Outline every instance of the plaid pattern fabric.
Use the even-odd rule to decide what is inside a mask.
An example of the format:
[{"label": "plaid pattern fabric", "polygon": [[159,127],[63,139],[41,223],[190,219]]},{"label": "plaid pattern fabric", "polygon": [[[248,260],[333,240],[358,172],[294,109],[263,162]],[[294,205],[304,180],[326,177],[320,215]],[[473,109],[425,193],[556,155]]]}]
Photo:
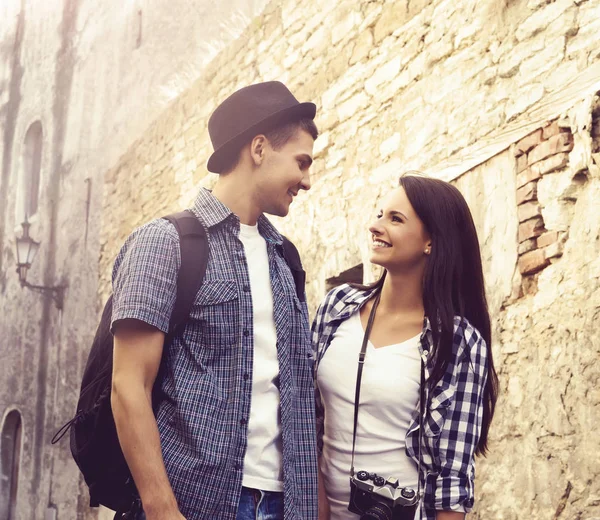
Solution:
[{"label": "plaid pattern fabric", "polygon": [[[159,382],[166,396],[156,412],[165,467],[183,515],[189,520],[235,520],[242,484],[243,464],[247,441],[247,421],[250,414],[252,381],[253,361],[253,318],[249,276],[243,246],[239,239],[239,219],[207,190],[201,190],[192,210],[208,231],[209,249],[208,267],[203,283],[196,297],[188,322],[164,353],[164,370]],[[272,286],[280,373],[279,380],[283,457],[285,520],[317,519],[317,464],[313,385],[313,358],[306,305],[297,298],[293,277],[283,257],[282,237],[265,217],[261,216],[258,222],[259,233],[266,239]],[[125,243],[117,258],[113,272],[113,322],[127,318],[139,319],[167,333],[176,295],[176,279],[181,260],[177,232],[171,223],[159,218],[135,230]]]},{"label": "plaid pattern fabric", "polygon": [[[426,389],[427,408],[423,427],[422,464],[420,479],[423,493],[419,514],[415,520],[436,520],[436,510],[467,512],[473,508],[475,467],[474,454],[480,435],[482,421],[484,389],[487,376],[487,346],[479,333],[465,318],[455,317],[453,349],[455,355],[442,379],[431,389]],[[318,364],[325,354],[340,324],[361,308],[373,294],[373,290],[361,291],[346,284],[331,290],[319,308],[312,326],[313,346],[316,356],[315,382]],[[417,407],[406,435],[406,453],[418,464],[420,416]],[[425,378],[430,378],[430,367],[427,362],[432,343],[432,334],[429,320],[425,319],[419,347],[425,366]],[[325,416],[318,387],[315,383],[316,395],[317,435],[320,453],[322,449]]]}]

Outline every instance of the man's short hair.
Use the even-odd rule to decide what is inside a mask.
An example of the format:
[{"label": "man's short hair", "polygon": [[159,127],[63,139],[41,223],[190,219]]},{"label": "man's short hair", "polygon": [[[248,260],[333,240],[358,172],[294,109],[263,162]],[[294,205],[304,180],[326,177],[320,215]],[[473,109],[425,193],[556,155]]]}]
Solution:
[{"label": "man's short hair", "polygon": [[[310,134],[315,141],[318,136],[318,130],[314,121],[308,118],[305,118],[286,123],[262,132],[269,141],[274,150],[279,150],[291,139],[296,136],[299,131],[304,131]],[[239,161],[241,152],[241,148],[231,153],[229,159],[222,169],[221,174],[226,174],[232,171],[237,165]]]}]

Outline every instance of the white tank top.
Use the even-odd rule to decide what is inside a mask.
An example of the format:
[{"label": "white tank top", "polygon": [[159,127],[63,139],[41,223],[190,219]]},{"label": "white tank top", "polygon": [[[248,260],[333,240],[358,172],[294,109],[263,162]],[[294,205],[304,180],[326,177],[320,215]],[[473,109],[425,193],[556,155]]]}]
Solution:
[{"label": "white tank top", "polygon": [[[405,454],[405,436],[418,403],[420,379],[419,335],[400,343],[375,349],[369,341],[362,377],[355,455],[355,471],[364,470],[386,477],[394,477],[398,479],[400,486],[417,489],[417,465]],[[325,425],[322,464],[325,486],[331,509],[331,520],[356,520],[357,516],[347,510],[350,495],[349,476],[350,472],[357,365],[364,333],[359,313],[357,312],[339,326],[319,366],[318,373],[318,382],[325,411]]]}]

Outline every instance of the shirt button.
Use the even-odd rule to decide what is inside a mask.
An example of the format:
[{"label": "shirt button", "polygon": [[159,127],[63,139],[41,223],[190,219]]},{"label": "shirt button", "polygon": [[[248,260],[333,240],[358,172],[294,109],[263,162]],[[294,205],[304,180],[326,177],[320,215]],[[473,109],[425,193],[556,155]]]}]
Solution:
[{"label": "shirt button", "polygon": [[242,426],[246,424],[247,422],[245,418],[242,418],[240,421],[240,423]]},{"label": "shirt button", "polygon": [[243,378],[246,382],[249,378],[249,374],[248,373],[244,373]]},{"label": "shirt button", "polygon": [[244,292],[250,292],[250,286],[246,285],[243,288]]},{"label": "shirt button", "polygon": [[240,470],[242,469],[242,465],[240,463],[236,463],[234,466],[235,470]]},{"label": "shirt button", "polygon": [[243,333],[245,337],[249,336],[249,331],[248,329],[244,329]]},{"label": "shirt button", "polygon": [[423,354],[426,358],[429,354],[429,351],[425,349],[424,351],[423,349]]}]

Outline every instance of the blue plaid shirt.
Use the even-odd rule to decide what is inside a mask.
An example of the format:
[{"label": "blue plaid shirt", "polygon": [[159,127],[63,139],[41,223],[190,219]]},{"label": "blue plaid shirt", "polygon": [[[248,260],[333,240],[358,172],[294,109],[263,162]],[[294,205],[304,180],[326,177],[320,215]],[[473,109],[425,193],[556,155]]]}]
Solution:
[{"label": "blue plaid shirt", "polygon": [[[417,520],[436,520],[436,510],[467,512],[473,508],[475,467],[474,454],[479,439],[482,424],[484,391],[488,368],[486,343],[475,328],[464,318],[455,317],[453,349],[454,356],[441,380],[425,396],[429,405],[426,411],[422,439],[422,465],[420,479],[424,492]],[[346,284],[332,290],[318,309],[312,328],[313,347],[317,352],[317,366],[325,354],[340,324],[360,309],[373,294],[373,290],[366,291],[355,289]],[[406,453],[418,464],[420,416],[417,406],[406,436]],[[429,320],[425,319],[419,347],[424,364],[426,381],[430,376],[428,357],[432,344],[432,332]],[[319,450],[322,449],[325,415],[317,385],[316,390],[317,423]]]},{"label": "blue plaid shirt", "polygon": [[[165,370],[160,385],[166,396],[156,414],[165,467],[181,511],[188,520],[235,520],[242,486],[243,464],[247,443],[247,421],[250,415],[252,380],[253,360],[253,317],[249,275],[243,246],[239,239],[239,219],[207,190],[202,189],[192,210],[207,230],[209,242],[208,266],[203,283],[196,297],[188,322],[164,353]],[[283,456],[284,520],[311,520],[317,518],[317,460],[313,376],[313,358],[306,304],[297,298],[293,277],[282,254],[282,237],[265,217],[261,216],[258,222],[259,233],[266,239],[273,296],[280,373],[279,380]],[[181,262],[178,235],[173,225],[164,219],[157,219],[135,230],[126,241],[116,260],[113,272],[113,321],[129,318],[143,321],[167,333],[176,295],[177,273]]]}]

